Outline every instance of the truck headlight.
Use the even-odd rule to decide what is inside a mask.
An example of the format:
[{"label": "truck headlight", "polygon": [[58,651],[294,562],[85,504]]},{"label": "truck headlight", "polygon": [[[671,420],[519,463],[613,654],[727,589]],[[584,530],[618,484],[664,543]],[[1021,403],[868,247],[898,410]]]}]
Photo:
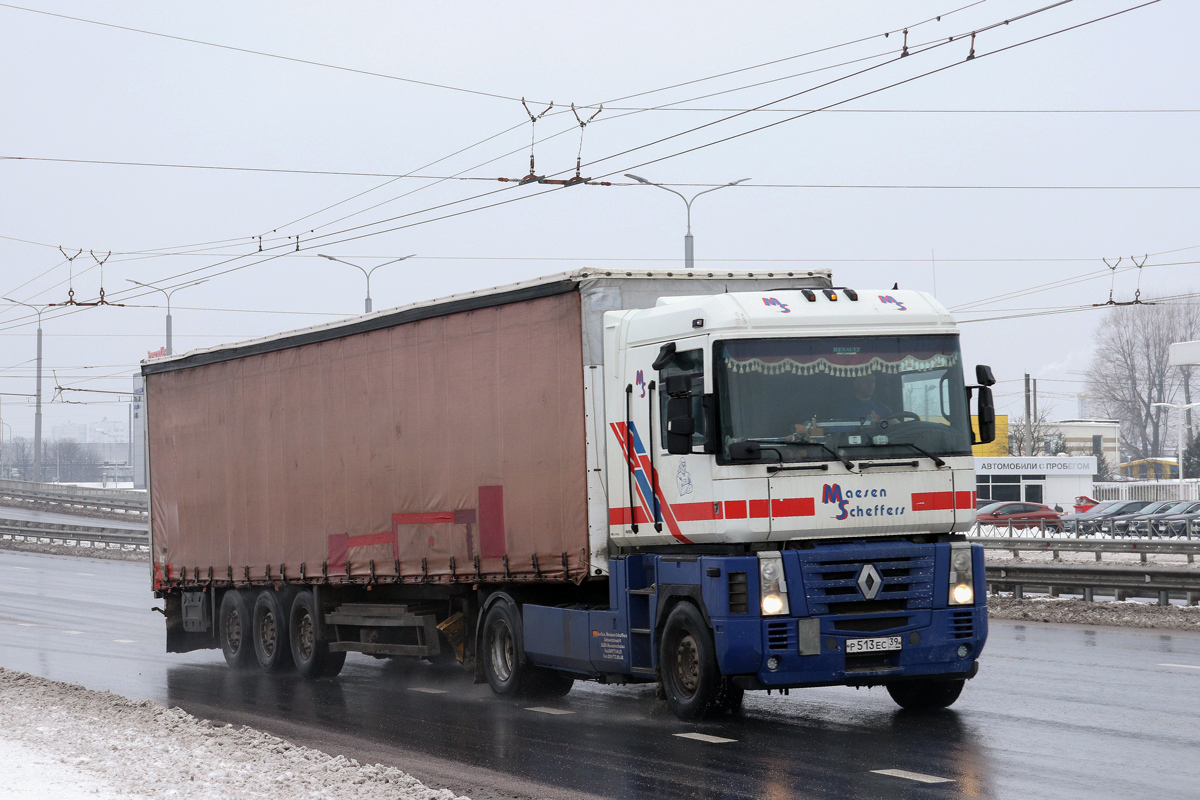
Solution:
[{"label": "truck headlight", "polygon": [[948,600],[950,605],[968,605],[974,602],[972,545],[968,543],[952,543],[950,553],[949,596]]},{"label": "truck headlight", "polygon": [[762,552],[758,554],[760,566],[760,603],[763,616],[783,615],[790,613],[787,591],[787,586],[784,574],[781,552]]}]

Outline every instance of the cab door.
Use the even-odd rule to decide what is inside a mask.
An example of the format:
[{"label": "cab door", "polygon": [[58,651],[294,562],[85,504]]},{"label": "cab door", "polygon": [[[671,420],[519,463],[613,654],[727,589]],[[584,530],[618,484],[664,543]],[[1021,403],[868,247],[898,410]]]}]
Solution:
[{"label": "cab door", "polygon": [[[622,462],[614,477],[619,474],[625,499],[632,497],[631,508],[618,514],[638,540],[650,544],[690,543],[693,535],[713,533],[722,508],[712,495],[712,456],[703,453],[704,433],[703,395],[705,370],[704,337],[674,340],[675,350],[656,371],[653,366],[662,353],[662,343],[628,348],[623,378],[626,422],[615,427],[629,430],[628,440],[618,435]],[[685,384],[692,399],[697,428],[693,436],[694,453],[686,455],[669,455],[666,450],[665,417],[668,398],[665,383],[667,378],[675,378],[673,385]]]}]

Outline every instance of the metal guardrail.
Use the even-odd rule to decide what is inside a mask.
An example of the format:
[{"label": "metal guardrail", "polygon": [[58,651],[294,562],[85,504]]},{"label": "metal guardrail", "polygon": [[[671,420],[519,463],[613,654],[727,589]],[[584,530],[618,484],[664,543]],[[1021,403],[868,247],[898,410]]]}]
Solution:
[{"label": "metal guardrail", "polygon": [[1149,554],[1187,555],[1189,563],[1194,563],[1195,555],[1200,554],[1200,540],[1128,538],[1106,539],[1034,538],[999,538],[983,537],[970,540],[981,544],[987,549],[1009,550],[1018,558],[1021,551],[1045,552],[1050,551],[1057,560],[1061,551],[1095,553],[1097,562],[1101,561],[1101,556],[1106,553],[1136,553],[1141,555],[1143,563]]},{"label": "metal guardrail", "polygon": [[140,549],[149,547],[149,532],[125,528],[114,528],[91,526],[81,526],[20,520],[0,520],[0,538],[7,538],[17,541],[51,543],[63,542],[88,543],[92,545],[105,545],[133,546]]},{"label": "metal guardrail", "polygon": [[139,513],[146,514],[148,507],[146,492],[112,489],[100,489],[88,487],[79,487],[50,483],[40,483],[10,480],[0,480],[0,499],[21,502],[43,502],[75,507]]},{"label": "metal guardrail", "polygon": [[1055,597],[1064,592],[1082,594],[1084,601],[1091,601],[1096,594],[1112,594],[1118,601],[1131,597],[1156,597],[1160,605],[1168,605],[1171,598],[1184,599],[1190,605],[1196,605],[1200,598],[1200,569],[1177,567],[1105,565],[1021,564],[988,564],[985,569],[990,592],[1011,591],[1015,599],[1021,599],[1025,591],[1044,591]]},{"label": "metal guardrail", "polygon": [[1146,535],[1131,531],[1123,533],[1101,533],[1093,531],[1082,532],[1078,530],[1074,532],[1059,531],[1043,524],[1026,528],[1017,527],[1010,525],[987,525],[976,522],[968,533],[968,537],[981,542],[993,538],[1002,538],[1009,539],[1026,537],[1039,539],[1050,538],[1061,540],[1109,541],[1120,540],[1149,541],[1153,540],[1172,541],[1191,541],[1200,542],[1200,536],[1194,536],[1189,528],[1185,534],[1164,536],[1157,534]]}]

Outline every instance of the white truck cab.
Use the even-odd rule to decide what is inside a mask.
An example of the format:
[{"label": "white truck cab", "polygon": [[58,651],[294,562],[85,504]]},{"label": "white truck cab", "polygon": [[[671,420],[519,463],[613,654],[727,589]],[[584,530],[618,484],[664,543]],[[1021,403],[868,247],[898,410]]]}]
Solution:
[{"label": "white truck cab", "polygon": [[[660,298],[654,308],[607,312],[604,318],[608,488],[611,542],[623,547],[762,542],[925,533],[942,534],[968,530],[976,517],[969,400],[955,323],[945,308],[928,293],[901,290],[785,289]],[[632,431],[632,453],[625,432]]]}]

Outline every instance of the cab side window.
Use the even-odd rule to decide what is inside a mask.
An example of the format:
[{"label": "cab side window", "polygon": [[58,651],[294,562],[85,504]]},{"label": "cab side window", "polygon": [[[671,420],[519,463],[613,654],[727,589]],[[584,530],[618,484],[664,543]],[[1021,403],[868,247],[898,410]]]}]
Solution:
[{"label": "cab side window", "polygon": [[666,392],[667,379],[676,376],[687,376],[690,390],[691,414],[695,422],[695,431],[693,435],[693,447],[702,447],[705,441],[703,398],[704,384],[704,361],[702,348],[675,353],[673,360],[658,373],[658,382],[660,414],[659,427],[661,448],[667,448],[667,403],[670,398]]}]

